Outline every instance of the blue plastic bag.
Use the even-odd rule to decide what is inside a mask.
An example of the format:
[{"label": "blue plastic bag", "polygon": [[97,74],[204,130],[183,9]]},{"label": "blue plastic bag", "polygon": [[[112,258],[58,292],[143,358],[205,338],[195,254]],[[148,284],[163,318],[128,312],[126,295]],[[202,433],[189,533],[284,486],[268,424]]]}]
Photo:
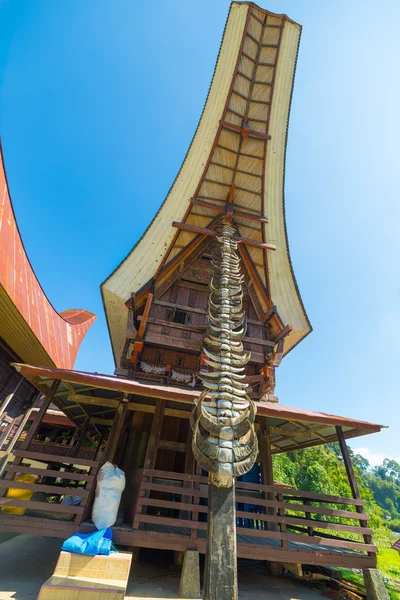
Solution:
[{"label": "blue plastic bag", "polygon": [[63,551],[93,556],[98,555],[109,555],[112,547],[112,528],[106,528],[87,534],[76,533],[65,541],[62,546]]}]

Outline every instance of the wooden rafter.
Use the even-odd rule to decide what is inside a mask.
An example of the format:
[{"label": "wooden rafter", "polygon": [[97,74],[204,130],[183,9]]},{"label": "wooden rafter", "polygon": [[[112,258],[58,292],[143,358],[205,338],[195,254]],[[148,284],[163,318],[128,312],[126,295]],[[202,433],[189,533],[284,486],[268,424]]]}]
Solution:
[{"label": "wooden rafter", "polygon": [[[208,236],[216,236],[218,231],[205,228],[198,227],[184,223],[174,221],[172,224],[175,227],[181,230]],[[273,251],[277,249],[275,245],[257,241],[242,237],[238,237],[238,243],[251,246],[262,249],[271,250]]]}]

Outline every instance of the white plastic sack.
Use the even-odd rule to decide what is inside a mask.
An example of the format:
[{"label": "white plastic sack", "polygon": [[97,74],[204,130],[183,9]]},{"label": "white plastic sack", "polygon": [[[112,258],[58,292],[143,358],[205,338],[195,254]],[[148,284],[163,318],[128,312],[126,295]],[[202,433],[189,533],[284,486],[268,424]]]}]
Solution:
[{"label": "white plastic sack", "polygon": [[116,521],[122,492],[125,487],[125,473],[107,461],[101,468],[97,476],[97,482],[95,498],[92,513],[92,520],[98,530],[113,526]]}]

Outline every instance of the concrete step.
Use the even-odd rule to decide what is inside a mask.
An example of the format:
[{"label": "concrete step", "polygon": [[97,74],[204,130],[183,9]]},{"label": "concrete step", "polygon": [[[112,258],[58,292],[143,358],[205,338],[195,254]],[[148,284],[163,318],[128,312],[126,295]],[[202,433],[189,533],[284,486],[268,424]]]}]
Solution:
[{"label": "concrete step", "polygon": [[61,577],[53,575],[42,586],[37,600],[123,600],[125,596],[126,586],[119,581],[89,578]]},{"label": "concrete step", "polygon": [[106,556],[89,556],[61,551],[54,573],[42,586],[37,600],[124,600],[132,559],[131,553],[117,553]]},{"label": "concrete step", "polygon": [[98,555],[96,556],[90,556],[61,551],[59,557],[54,573],[54,575],[64,577],[75,577],[92,578],[107,579],[127,582],[129,575],[131,564],[132,556],[129,552],[113,553],[107,556]]}]

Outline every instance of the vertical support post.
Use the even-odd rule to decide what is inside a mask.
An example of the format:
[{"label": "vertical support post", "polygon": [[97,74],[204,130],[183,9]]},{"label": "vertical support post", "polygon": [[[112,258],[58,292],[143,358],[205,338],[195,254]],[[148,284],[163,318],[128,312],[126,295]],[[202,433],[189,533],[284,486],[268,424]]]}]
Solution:
[{"label": "vertical support post", "polygon": [[118,406],[110,432],[105,451],[101,461],[101,465],[108,461],[113,461],[116,451],[117,447],[123,428],[125,424],[125,419],[127,408],[127,403],[121,402]]},{"label": "vertical support post", "polygon": [[0,416],[4,413],[9,404],[18,390],[23,380],[23,379],[22,375],[21,377],[13,391],[8,395],[7,396],[4,401],[0,407]]},{"label": "vertical support post", "polygon": [[[195,467],[195,459],[193,454],[192,447],[193,432],[189,424],[187,443],[187,447],[185,459],[185,466],[184,470],[185,474],[193,474]],[[187,520],[191,519],[191,513],[188,511],[183,511],[181,510],[179,515],[181,519]],[[192,497],[185,495],[181,497],[183,503],[192,503]],[[193,482],[183,481],[183,488],[192,488]]]},{"label": "vertical support post", "polygon": [[[197,540],[197,529],[193,525],[190,532],[190,540]],[[197,462],[195,465],[195,475],[202,475],[202,468]],[[197,522],[199,519],[199,512],[195,511],[192,511],[192,515],[191,520]],[[200,497],[192,497],[192,501],[193,505],[199,505],[200,501]],[[201,483],[194,483],[192,488],[200,490],[201,488]]]},{"label": "vertical support post", "polygon": [[[314,535],[314,529],[312,526],[308,526],[307,528],[309,537],[313,537]],[[305,512],[305,515],[307,520],[311,520],[312,519],[312,515],[311,512]],[[310,501],[308,499],[304,499],[303,501],[305,505],[310,505]]]},{"label": "vertical support post", "polygon": [[[260,425],[259,434],[258,438],[259,444],[260,459],[262,483],[265,485],[274,485],[272,456],[269,432],[268,421],[266,417],[262,417],[259,419]],[[266,522],[267,529],[271,531],[277,531],[277,523]],[[263,494],[267,500],[275,500],[275,495],[270,492]],[[266,514],[275,515],[275,511],[273,507],[267,507]]]},{"label": "vertical support post", "polygon": [[20,436],[22,433],[26,424],[28,421],[33,411],[33,407],[29,409],[28,409],[25,414],[14,435],[6,451],[7,454],[10,454],[12,450],[18,441]]},{"label": "vertical support post", "polygon": [[39,429],[46,412],[50,405],[60,384],[60,380],[55,379],[52,385],[48,394],[44,396],[42,404],[37,414],[35,419],[32,424],[22,445],[21,449],[26,450],[28,449],[30,444],[37,433]]},{"label": "vertical support post", "polygon": [[[351,461],[347,446],[345,440],[342,428],[337,425],[336,430],[337,436],[344,462],[345,467],[349,482],[353,498],[356,499],[360,499],[360,496],[358,486]],[[364,541],[366,544],[370,544],[373,538],[369,535],[363,535]],[[360,527],[368,527],[368,522],[360,519]],[[357,513],[363,513],[363,507],[356,505],[356,509]]]},{"label": "vertical support post", "polygon": [[87,432],[89,425],[90,421],[90,417],[88,416],[85,420],[85,421],[82,428],[79,433],[78,436],[75,447],[72,447],[72,448],[70,452],[73,457],[77,456],[81,447],[83,440]]},{"label": "vertical support post", "polygon": [[[55,379],[52,384],[48,394],[44,396],[42,404],[35,418],[21,447],[21,450],[27,450],[31,442],[38,431],[42,422],[42,420],[58,388],[61,381],[56,379]],[[13,462],[14,465],[19,465],[23,462],[23,457],[16,457]],[[7,473],[3,479],[9,480],[13,480],[14,474],[12,473]],[[6,489],[3,494],[0,494],[4,496],[6,493]]]},{"label": "vertical support post", "polygon": [[[144,469],[154,469],[156,462],[157,455],[165,409],[166,401],[158,399],[155,411],[153,418],[144,461]],[[141,498],[147,498],[150,493],[148,489],[141,492]],[[146,514],[147,506],[143,504],[141,512]],[[137,522],[134,521],[133,528],[137,528]]]},{"label": "vertical support post", "polygon": [[[389,596],[386,590],[382,575],[378,568],[363,569],[363,576],[368,600],[389,600]],[[360,499],[359,491],[353,468],[347,446],[345,440],[342,428],[337,425],[336,431],[343,458],[346,471],[348,477],[353,499]],[[367,545],[373,541],[371,535],[363,535],[364,541]],[[360,527],[368,527],[368,522],[360,519]],[[356,505],[356,509],[357,513],[363,513],[363,507]],[[375,554],[368,552],[371,557]]]},{"label": "vertical support post", "polygon": [[204,600],[238,600],[236,536],[235,486],[227,488],[214,486],[211,475],[210,474],[208,486],[209,493],[208,498],[208,504],[209,508],[208,515],[207,542],[204,587]]},{"label": "vertical support post", "polygon": [[0,435],[0,451],[2,447],[12,429],[15,424],[16,424],[17,418],[15,418],[7,425],[6,426],[3,431]]},{"label": "vertical support post", "polygon": [[144,462],[144,468],[150,469],[154,469],[160,439],[162,423],[164,415],[166,400],[158,400],[155,411],[152,424],[149,438]]},{"label": "vertical support post", "polygon": [[[273,468],[272,453],[271,449],[270,434],[267,417],[261,417],[260,422],[259,445],[262,482],[265,485],[274,485]],[[282,564],[274,562],[268,561],[267,566],[269,573],[273,576],[278,576],[282,574]],[[278,530],[278,523],[266,521],[266,526],[267,530],[277,532]],[[275,494],[267,491],[264,495],[267,500],[272,501],[276,500]],[[277,511],[271,506],[265,510],[267,515],[276,515]],[[287,540],[281,540],[281,548],[287,548]],[[278,513],[280,517],[285,515],[285,509],[279,509]],[[279,528],[283,534],[286,530],[286,526],[284,525]]]}]

